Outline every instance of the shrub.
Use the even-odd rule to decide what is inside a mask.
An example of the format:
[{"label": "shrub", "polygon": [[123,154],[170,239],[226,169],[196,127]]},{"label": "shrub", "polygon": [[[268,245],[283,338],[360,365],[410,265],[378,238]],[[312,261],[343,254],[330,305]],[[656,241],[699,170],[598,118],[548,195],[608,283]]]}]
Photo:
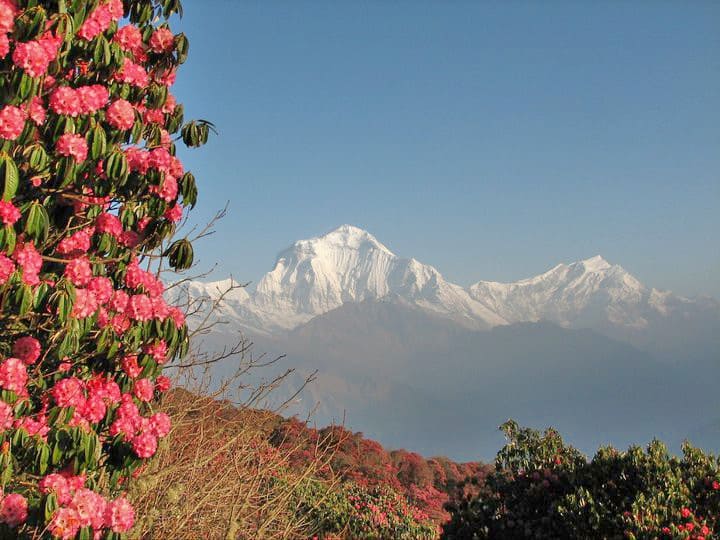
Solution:
[{"label": "shrub", "polygon": [[168,386],[161,373],[164,364],[188,350],[187,330],[182,311],[165,303],[160,273],[165,262],[178,271],[192,264],[192,246],[186,238],[170,242],[185,208],[196,203],[195,180],[176,157],[175,138],[194,148],[206,142],[210,125],[201,121],[183,124],[183,110],[168,90],[189,49],[185,36],[171,33],[166,19],[182,11],[178,0],[0,0],[0,198],[0,471],[0,534],[11,538],[50,535],[63,538],[117,537],[131,528],[135,511],[122,494],[129,478],[140,473],[143,461],[151,457],[170,428],[168,417],[154,413],[150,402]]},{"label": "shrub", "polygon": [[534,430],[521,428],[512,420],[502,426],[508,441],[497,457],[495,470],[486,480],[486,485],[478,496],[464,498],[449,507],[453,518],[443,529],[444,538],[623,538],[637,539],[676,538],[715,539],[720,521],[720,460],[686,444],[681,457],[672,456],[660,441],[654,441],[644,450],[636,446],[623,453],[611,448],[601,448],[590,462],[575,449],[564,444],[558,433],[551,429],[542,434]]}]

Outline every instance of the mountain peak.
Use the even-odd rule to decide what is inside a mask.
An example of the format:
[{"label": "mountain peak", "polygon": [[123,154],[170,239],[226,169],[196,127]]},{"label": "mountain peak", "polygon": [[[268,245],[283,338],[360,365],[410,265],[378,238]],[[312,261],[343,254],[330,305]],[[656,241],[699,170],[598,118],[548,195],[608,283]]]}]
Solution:
[{"label": "mountain peak", "polygon": [[609,262],[604,259],[600,254],[595,256],[581,261],[580,262],[584,267],[587,271],[594,272],[608,269],[612,266]]},{"label": "mountain peak", "polygon": [[366,248],[379,250],[390,256],[395,256],[386,246],[377,240],[374,236],[364,229],[348,224],[344,224],[321,236],[295,242],[294,247],[305,249],[315,249],[319,246],[344,249],[359,250]]}]

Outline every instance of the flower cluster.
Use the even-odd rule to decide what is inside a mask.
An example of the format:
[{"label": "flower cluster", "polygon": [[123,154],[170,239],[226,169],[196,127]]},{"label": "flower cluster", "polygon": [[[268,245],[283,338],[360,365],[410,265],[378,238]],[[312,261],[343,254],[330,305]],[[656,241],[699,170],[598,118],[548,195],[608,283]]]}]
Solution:
[{"label": "flower cluster", "polygon": [[207,124],[183,124],[183,111],[168,90],[188,48],[183,34],[173,35],[165,20],[182,9],[178,0],[106,0],[62,3],[0,0],[0,59],[3,63],[3,94],[0,115],[0,317],[0,537],[37,537],[49,534],[58,538],[118,537],[132,528],[135,512],[123,495],[129,480],[138,475],[172,427],[168,415],[154,411],[153,402],[171,387],[169,379],[161,374],[165,364],[187,352],[188,334],[183,311],[168,302],[157,269],[163,257],[178,271],[193,263],[189,241],[173,239],[175,224],[198,197],[194,179],[176,156],[177,139],[194,148],[207,140]]}]

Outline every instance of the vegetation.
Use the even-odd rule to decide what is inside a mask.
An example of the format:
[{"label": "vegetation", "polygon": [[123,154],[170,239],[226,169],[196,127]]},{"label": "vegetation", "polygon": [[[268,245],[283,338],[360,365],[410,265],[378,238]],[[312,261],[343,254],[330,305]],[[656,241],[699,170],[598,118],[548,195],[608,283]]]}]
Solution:
[{"label": "vegetation", "polygon": [[635,446],[624,452],[602,447],[590,462],[572,447],[565,445],[557,432],[550,429],[541,434],[534,430],[521,428],[511,421],[502,426],[509,442],[497,455],[494,473],[490,474],[478,495],[463,498],[448,506],[453,518],[444,526],[443,537],[450,539],[491,538],[578,538],[683,539],[708,540],[717,537],[720,520],[720,460],[688,445],[684,445],[682,457],[671,456],[662,442],[654,441],[644,450]]},{"label": "vegetation", "polygon": [[178,0],[0,0],[0,329],[0,537],[118,538],[132,529],[135,511],[124,495],[130,478],[138,477],[171,427],[169,416],[154,409],[153,401],[168,388],[169,380],[161,374],[164,365],[188,352],[188,332],[183,311],[166,302],[161,275],[165,269],[184,270],[194,262],[190,239],[172,239],[187,207],[196,205],[196,182],[176,156],[176,141],[195,148],[206,142],[210,126],[204,122],[184,123],[183,108],[169,92],[179,66],[185,61],[189,44],[183,34],[174,35],[166,20],[182,11]]}]

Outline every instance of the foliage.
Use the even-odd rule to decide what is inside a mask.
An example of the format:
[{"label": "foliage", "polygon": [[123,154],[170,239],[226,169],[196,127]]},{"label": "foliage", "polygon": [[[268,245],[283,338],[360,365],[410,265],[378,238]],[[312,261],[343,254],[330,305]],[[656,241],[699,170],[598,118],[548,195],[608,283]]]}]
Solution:
[{"label": "foliage", "polygon": [[122,494],[129,478],[140,473],[143,461],[155,454],[159,439],[168,434],[170,419],[153,411],[152,400],[169,386],[161,373],[164,363],[187,352],[188,336],[182,311],[165,303],[160,275],[165,261],[177,270],[192,265],[192,249],[188,239],[171,240],[185,207],[194,206],[197,196],[195,180],[175,156],[178,138],[191,148],[204,143],[211,126],[205,122],[183,123],[183,108],[169,92],[178,67],[187,58],[188,42],[183,34],[173,35],[166,19],[181,12],[180,0],[0,0],[0,355],[0,459],[2,491],[0,513],[0,536],[118,537],[133,525],[133,508]]},{"label": "foliage", "polygon": [[405,497],[386,487],[363,487],[350,482],[331,488],[321,481],[313,480],[300,486],[296,491],[297,508],[299,513],[307,517],[318,537],[324,538],[382,539],[386,538],[416,540],[437,538],[438,528],[427,516],[409,503]]},{"label": "foliage", "polygon": [[534,430],[521,428],[512,420],[502,426],[508,441],[497,457],[495,472],[487,477],[485,486],[477,496],[460,499],[449,507],[453,519],[444,527],[443,538],[628,538],[632,539],[689,538],[698,540],[716,538],[720,520],[720,460],[686,444],[681,457],[671,456],[662,442],[654,441],[644,450],[636,446],[623,453],[611,448],[601,448],[590,462],[575,449],[564,444],[558,433],[550,428],[542,434]]},{"label": "foliage", "polygon": [[[281,422],[274,430],[271,441],[285,453],[293,466],[311,462],[329,444],[333,449],[326,466],[318,470],[319,477],[327,479],[337,478],[357,489],[371,490],[378,488],[399,494],[412,505],[414,516],[423,516],[422,520],[429,519],[436,525],[440,525],[450,517],[443,507],[458,491],[457,486],[470,476],[481,480],[490,468],[480,463],[456,463],[444,457],[426,459],[419,455],[402,449],[389,451],[376,442],[365,438],[361,433],[354,433],[339,426],[332,426],[317,430],[296,419],[289,419]],[[464,494],[477,493],[477,484],[464,487]]]}]

